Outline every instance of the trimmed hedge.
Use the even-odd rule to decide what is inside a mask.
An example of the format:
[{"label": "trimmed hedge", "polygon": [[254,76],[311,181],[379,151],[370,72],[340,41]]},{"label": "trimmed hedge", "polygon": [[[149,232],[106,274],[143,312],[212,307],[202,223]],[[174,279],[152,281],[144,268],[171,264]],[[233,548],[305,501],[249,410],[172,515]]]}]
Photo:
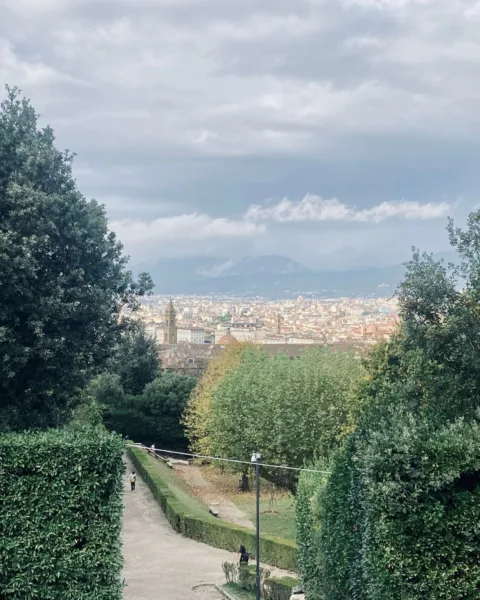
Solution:
[{"label": "trimmed hedge", "polygon": [[[318,553],[320,523],[317,518],[318,509],[316,499],[319,492],[326,485],[327,477],[321,474],[309,472],[304,472],[300,474],[295,501],[295,514],[296,536],[298,551],[299,574],[301,579],[307,600],[315,600],[321,596],[321,580]],[[325,464],[320,463],[314,466],[321,470],[325,470]]]},{"label": "trimmed hedge", "polygon": [[[160,505],[167,518],[174,530],[190,538],[212,546],[234,552],[243,544],[248,550],[250,554],[254,556],[255,544],[255,532],[249,529],[224,522],[213,517],[201,517],[190,515],[187,510],[162,479],[145,450],[127,445],[128,453],[137,470],[147,484]],[[297,563],[297,549],[294,542],[283,538],[265,535],[260,536],[260,553],[262,562],[287,570],[295,570]]]},{"label": "trimmed hedge", "polygon": [[87,429],[78,431],[53,430],[40,433],[0,434],[0,599],[6,600],[121,600],[123,586],[121,576],[122,561],[120,540],[122,508],[123,443],[116,437],[100,430]]},{"label": "trimmed hedge", "polygon": [[264,592],[266,600],[290,600],[294,588],[297,587],[299,582],[295,578],[289,577],[278,578],[272,577],[266,580],[264,584]]},{"label": "trimmed hedge", "polygon": [[338,456],[322,499],[321,530],[322,585],[325,600],[472,600],[480,597],[480,423],[460,420],[435,429],[422,418],[397,411],[390,421],[379,422],[378,429],[367,436],[358,431],[351,437],[343,452]]}]

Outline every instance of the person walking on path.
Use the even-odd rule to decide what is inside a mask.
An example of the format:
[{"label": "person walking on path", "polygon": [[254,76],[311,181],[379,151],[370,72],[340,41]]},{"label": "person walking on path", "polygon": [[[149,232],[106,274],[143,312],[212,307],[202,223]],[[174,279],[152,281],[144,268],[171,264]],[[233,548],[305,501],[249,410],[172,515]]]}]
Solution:
[{"label": "person walking on path", "polygon": [[131,491],[133,491],[135,490],[136,480],[136,474],[134,470],[131,471],[129,478],[131,486]]}]

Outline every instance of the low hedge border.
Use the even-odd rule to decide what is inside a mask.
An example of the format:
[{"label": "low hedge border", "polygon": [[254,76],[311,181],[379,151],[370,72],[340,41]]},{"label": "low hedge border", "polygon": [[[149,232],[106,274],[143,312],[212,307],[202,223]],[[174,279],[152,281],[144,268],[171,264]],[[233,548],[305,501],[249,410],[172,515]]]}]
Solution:
[{"label": "low hedge border", "polygon": [[272,577],[266,580],[265,584],[265,597],[269,600],[290,600],[294,588],[295,588],[299,585],[299,581],[297,579],[290,577],[284,577],[280,578]]},{"label": "low hedge border", "polygon": [[[202,542],[208,545],[233,552],[237,552],[240,545],[244,545],[254,557],[255,541],[255,531],[208,517],[202,518],[195,516],[189,515],[185,507],[172,492],[156,470],[145,450],[131,445],[127,445],[127,452],[139,474],[147,484],[158,502],[174,530],[191,539]],[[282,538],[265,535],[260,535],[260,554],[263,563],[287,570],[295,571],[297,564],[297,548],[295,542]]]}]

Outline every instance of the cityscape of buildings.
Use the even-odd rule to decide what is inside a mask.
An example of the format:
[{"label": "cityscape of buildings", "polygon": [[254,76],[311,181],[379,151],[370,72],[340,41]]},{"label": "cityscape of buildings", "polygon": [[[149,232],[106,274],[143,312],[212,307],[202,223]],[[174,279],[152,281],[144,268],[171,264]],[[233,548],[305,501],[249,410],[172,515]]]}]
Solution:
[{"label": "cityscape of buildings", "polygon": [[321,344],[336,348],[350,349],[360,356],[377,341],[388,339],[394,331],[398,322],[398,308],[396,299],[373,298],[309,299],[302,298],[271,301],[257,297],[250,300],[226,297],[179,296],[172,298],[161,296],[151,296],[142,299],[140,310],[134,315],[145,324],[147,332],[157,340],[164,368],[196,374],[200,374],[211,359],[220,354],[229,343],[247,342],[260,345],[269,353],[285,352],[292,358],[298,357],[306,348]]}]

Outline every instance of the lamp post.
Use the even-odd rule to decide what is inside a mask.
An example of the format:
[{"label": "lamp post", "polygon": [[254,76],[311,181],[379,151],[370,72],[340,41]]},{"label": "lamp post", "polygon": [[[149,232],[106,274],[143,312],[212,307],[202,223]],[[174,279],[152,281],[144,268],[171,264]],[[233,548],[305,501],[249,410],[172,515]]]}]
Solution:
[{"label": "lamp post", "polygon": [[255,465],[256,477],[256,600],[260,600],[260,538],[259,540],[260,533],[260,463],[261,455],[257,452],[252,452],[251,462]]}]

